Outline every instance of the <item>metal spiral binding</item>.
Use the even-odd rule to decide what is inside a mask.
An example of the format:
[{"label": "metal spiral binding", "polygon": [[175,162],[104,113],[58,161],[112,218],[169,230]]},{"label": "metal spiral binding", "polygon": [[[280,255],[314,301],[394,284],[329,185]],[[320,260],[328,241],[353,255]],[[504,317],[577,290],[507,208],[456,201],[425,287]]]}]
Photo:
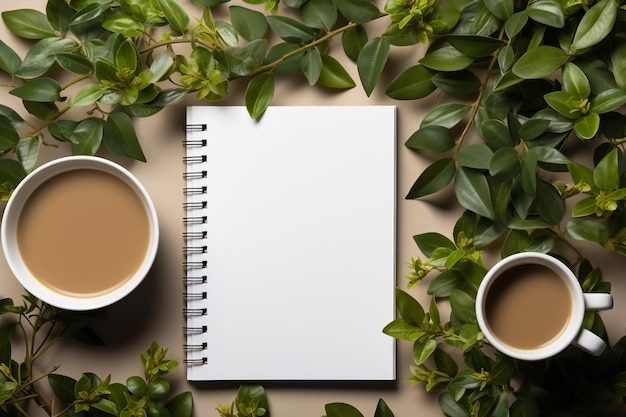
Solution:
[{"label": "metal spiral binding", "polygon": [[[207,199],[203,196],[207,194],[207,187],[202,185],[202,180],[207,177],[207,172],[202,165],[207,162],[207,155],[198,149],[207,145],[207,139],[190,136],[182,142],[185,148],[197,148],[193,152],[183,157],[183,163],[187,166],[183,175],[186,185],[182,190],[186,200],[182,205],[186,213],[182,220],[186,230],[182,234],[185,242],[182,248],[185,258],[182,266],[184,271],[183,284],[186,288],[183,293],[183,299],[186,305],[183,309],[183,315],[190,320],[189,325],[183,328],[184,334],[189,337],[188,343],[183,346],[188,355],[183,361],[186,365],[193,366],[203,365],[207,363],[207,359],[200,352],[207,349],[207,343],[201,340],[201,335],[207,332],[207,326],[197,324],[193,320],[207,315],[207,309],[202,303],[207,297],[207,292],[203,290],[207,281],[207,275],[201,272],[207,267],[207,261],[202,258],[207,252],[207,247],[202,241],[207,238],[207,231],[205,226],[207,222],[206,210],[207,206]],[[186,132],[203,132],[207,130],[207,124],[192,124],[186,126]],[[192,153],[201,153],[197,155]]]}]

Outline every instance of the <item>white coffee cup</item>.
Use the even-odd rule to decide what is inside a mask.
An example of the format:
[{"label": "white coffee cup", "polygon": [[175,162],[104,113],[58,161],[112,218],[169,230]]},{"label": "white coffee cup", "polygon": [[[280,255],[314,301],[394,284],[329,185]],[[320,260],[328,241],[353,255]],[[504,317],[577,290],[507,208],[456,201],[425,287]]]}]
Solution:
[{"label": "white coffee cup", "polygon": [[[574,345],[593,355],[599,355],[606,349],[606,344],[600,337],[588,330],[583,328],[583,320],[585,312],[611,309],[613,305],[613,299],[611,295],[606,293],[583,293],[581,286],[574,274],[568,267],[556,258],[546,254],[531,252],[525,252],[512,255],[501,260],[489,270],[479,287],[476,299],[476,313],[479,326],[488,341],[499,351],[510,357],[528,361],[545,359],[554,356],[570,345]],[[502,335],[495,335],[486,313],[488,296],[494,296],[494,284],[508,278],[514,279],[504,273],[515,267],[522,267],[528,265],[539,265],[548,268],[561,278],[565,289],[571,300],[571,310],[568,319],[560,332],[552,338],[539,346],[520,348],[504,341]]]},{"label": "white coffee cup", "polygon": [[[56,159],[41,166],[26,176],[14,190],[5,208],[1,225],[1,242],[8,265],[17,279],[27,291],[48,304],[62,309],[78,311],[97,309],[110,305],[122,299],[137,287],[143,280],[149,271],[156,256],[159,239],[159,227],[155,207],[147,191],[137,178],[126,169],[111,161],[100,157],[82,156],[70,156]],[[147,238],[147,248],[142,259],[137,260],[138,267],[119,285],[109,291],[85,295],[68,294],[46,285],[34,275],[25,263],[18,245],[18,222],[23,209],[34,192],[49,179],[74,170],[94,170],[114,176],[127,185],[138,198],[146,212],[149,234]],[[95,269],[103,266],[94,265]],[[91,227],[88,223],[84,227]]]}]

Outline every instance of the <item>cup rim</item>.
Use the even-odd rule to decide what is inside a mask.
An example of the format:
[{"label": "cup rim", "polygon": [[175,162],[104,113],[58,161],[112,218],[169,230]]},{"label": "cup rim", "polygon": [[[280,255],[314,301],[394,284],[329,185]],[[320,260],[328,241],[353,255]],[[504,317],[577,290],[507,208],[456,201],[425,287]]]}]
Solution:
[{"label": "cup rim", "polygon": [[[6,261],[14,276],[26,291],[48,304],[65,310],[78,311],[93,310],[105,307],[119,301],[135,289],[143,280],[151,268],[157,253],[159,238],[159,224],[155,206],[148,192],[141,182],[128,170],[115,162],[101,157],[77,155],[58,158],[48,162],[36,168],[23,179],[14,190],[5,207],[0,228],[0,239]],[[150,232],[150,237],[147,250],[144,259],[138,269],[129,280],[111,291],[91,296],[77,297],[55,291],[45,285],[36,279],[25,265],[19,253],[16,236],[18,219],[24,205],[35,190],[48,179],[66,172],[73,171],[80,169],[91,169],[101,171],[112,175],[122,180],[136,193],[143,203],[148,216]]]},{"label": "cup rim", "polygon": [[[545,359],[555,355],[563,350],[571,344],[581,330],[585,312],[585,303],[582,289],[573,272],[561,261],[550,255],[537,252],[521,252],[504,258],[495,264],[487,273],[479,286],[476,298],[476,315],[479,326],[485,337],[494,348],[510,357],[528,361]],[[565,281],[572,300],[572,314],[566,327],[556,339],[548,345],[535,349],[519,349],[504,343],[491,332],[484,314],[484,307],[486,294],[501,273],[513,267],[526,264],[536,264],[545,266],[556,272]]]}]

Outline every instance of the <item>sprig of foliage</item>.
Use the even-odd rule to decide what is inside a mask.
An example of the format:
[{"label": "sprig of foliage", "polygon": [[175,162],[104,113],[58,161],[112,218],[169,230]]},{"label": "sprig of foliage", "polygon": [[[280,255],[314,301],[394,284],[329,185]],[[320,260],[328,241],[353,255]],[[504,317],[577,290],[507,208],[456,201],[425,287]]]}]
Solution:
[{"label": "sprig of foliage", "polygon": [[[145,376],[130,376],[125,383],[112,383],[110,375],[103,379],[90,372],[84,373],[78,380],[58,373],[59,365],[42,372],[36,365],[47,350],[64,335],[72,335],[83,342],[100,343],[99,339],[87,326],[99,314],[95,313],[76,313],[57,309],[44,303],[30,295],[24,295],[22,305],[16,305],[8,298],[0,301],[0,313],[4,319],[0,332],[0,414],[8,416],[29,416],[29,404],[39,407],[50,417],[73,416],[164,417],[191,417],[193,400],[190,392],[183,392],[170,398],[170,382],[164,377],[177,367],[178,361],[166,359],[167,350],[154,343],[140,356]],[[17,355],[12,349],[12,340],[17,336],[23,345],[24,355],[22,360],[14,359]],[[46,380],[55,398],[48,398],[41,386]]]}]

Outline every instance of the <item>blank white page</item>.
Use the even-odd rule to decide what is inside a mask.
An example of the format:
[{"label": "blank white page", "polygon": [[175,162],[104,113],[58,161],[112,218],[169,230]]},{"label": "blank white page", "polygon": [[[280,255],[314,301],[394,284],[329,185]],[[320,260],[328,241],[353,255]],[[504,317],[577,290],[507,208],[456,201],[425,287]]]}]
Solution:
[{"label": "blank white page", "polygon": [[[186,239],[188,250],[186,275],[201,282],[187,285],[187,325],[188,363],[188,379],[201,381],[340,380],[395,380],[395,342],[381,331],[394,318],[396,178],[396,112],[394,106],[316,106],[270,107],[258,122],[251,119],[244,107],[194,106],[187,108],[187,173],[207,173],[187,180],[187,203],[206,201],[206,208],[187,208],[188,232],[206,232],[206,239]],[[204,132],[190,126],[206,124]]]}]

